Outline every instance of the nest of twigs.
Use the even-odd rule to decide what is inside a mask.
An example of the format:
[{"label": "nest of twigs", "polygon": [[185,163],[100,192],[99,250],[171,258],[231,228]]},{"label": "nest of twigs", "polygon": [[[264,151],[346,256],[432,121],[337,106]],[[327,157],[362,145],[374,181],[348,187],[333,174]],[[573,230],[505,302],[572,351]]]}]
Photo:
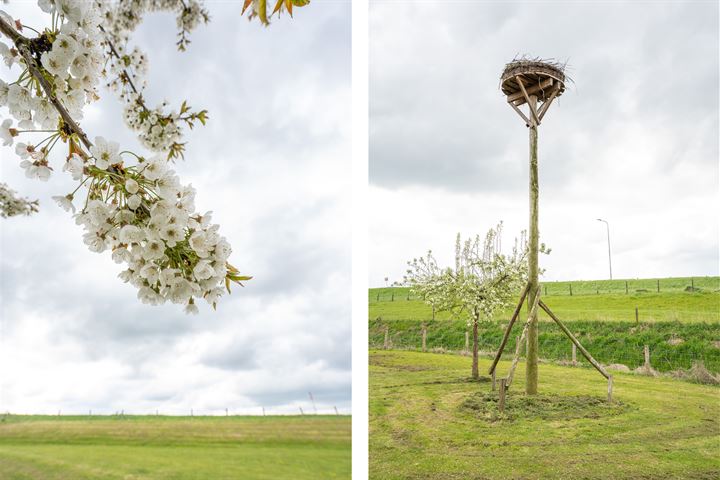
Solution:
[{"label": "nest of twigs", "polygon": [[517,57],[505,65],[500,80],[500,88],[506,96],[518,95],[521,91],[517,78],[520,77],[526,89],[538,86],[542,87],[535,93],[539,101],[545,101],[554,89],[559,89],[554,96],[559,97],[564,92],[566,81],[572,81],[564,74],[567,64],[551,59],[547,59],[523,57]]}]

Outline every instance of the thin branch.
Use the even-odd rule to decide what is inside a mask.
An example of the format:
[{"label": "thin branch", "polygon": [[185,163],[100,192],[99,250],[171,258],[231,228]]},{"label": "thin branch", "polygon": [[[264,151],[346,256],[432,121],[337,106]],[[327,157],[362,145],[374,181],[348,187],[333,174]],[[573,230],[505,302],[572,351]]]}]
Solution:
[{"label": "thin branch", "polygon": [[88,139],[85,133],[70,115],[66,109],[53,93],[51,86],[38,67],[37,62],[33,56],[29,46],[30,40],[16,31],[10,24],[0,17],[0,31],[12,40],[23,57],[32,76],[37,80],[51,102],[60,115],[64,122],[70,129],[74,133],[78,136],[86,148],[90,149],[93,145]]}]

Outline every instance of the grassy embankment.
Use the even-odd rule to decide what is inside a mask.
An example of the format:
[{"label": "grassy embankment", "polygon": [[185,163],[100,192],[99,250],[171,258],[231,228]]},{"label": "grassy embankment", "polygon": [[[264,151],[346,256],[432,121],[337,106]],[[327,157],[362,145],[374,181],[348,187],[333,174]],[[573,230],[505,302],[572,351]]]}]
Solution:
[{"label": "grassy embankment", "polygon": [[[652,366],[661,372],[690,368],[695,361],[702,361],[710,371],[720,372],[720,292],[716,290],[720,280],[717,276],[693,279],[660,279],[661,292],[625,293],[625,280],[593,282],[561,282],[546,284],[548,293],[544,300],[598,360],[604,363],[620,363],[634,369],[643,363],[643,345],[650,346]],[[369,327],[370,347],[383,347],[385,327],[389,328],[391,345],[395,348],[420,348],[422,324],[428,327],[427,348],[464,350],[466,325],[463,319],[454,319],[446,312],[438,312],[432,322],[432,308],[418,299],[413,299],[405,287],[369,290]],[[545,313],[541,311],[540,347],[541,357],[552,360],[569,360],[571,356],[571,343]],[[480,349],[486,352],[495,352],[512,311],[508,308],[489,321],[483,322],[480,329]],[[521,318],[505,352],[514,352],[515,338],[524,322]],[[629,281],[629,285],[644,287],[657,284],[657,279]],[[691,284],[700,291],[684,291]],[[601,293],[577,294],[599,289]],[[568,293],[571,285],[574,293],[571,297]],[[634,317],[638,307],[638,322]]]},{"label": "grassy embankment", "polygon": [[[370,351],[370,475],[374,480],[411,479],[544,479],[548,478],[621,479],[714,479],[720,477],[720,388],[660,378],[615,373],[614,404],[605,403],[606,382],[596,371],[544,364],[540,366],[540,398],[531,402],[521,393],[524,389],[524,365],[520,363],[515,382],[508,395],[506,416],[499,415],[488,383],[470,383],[467,378],[469,371],[467,359],[457,356],[401,351]],[[510,362],[500,362],[498,373],[505,376]],[[489,360],[481,360],[481,371],[487,371]]]},{"label": "grassy embankment", "polygon": [[4,480],[38,479],[49,480],[129,480],[272,479],[350,479],[351,465],[350,416],[231,417],[79,416],[10,416],[0,417],[0,478]]}]

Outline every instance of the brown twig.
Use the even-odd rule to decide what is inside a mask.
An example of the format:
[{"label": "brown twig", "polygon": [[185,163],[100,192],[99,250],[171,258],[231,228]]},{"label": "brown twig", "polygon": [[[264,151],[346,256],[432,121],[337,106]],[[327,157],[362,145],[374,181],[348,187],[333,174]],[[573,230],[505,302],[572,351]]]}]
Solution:
[{"label": "brown twig", "polygon": [[39,83],[48,98],[60,115],[64,122],[74,134],[75,133],[88,150],[92,145],[84,132],[62,104],[53,93],[51,86],[38,67],[36,59],[33,56],[29,46],[31,40],[22,35],[0,16],[0,31],[11,39],[24,59],[30,73]]}]

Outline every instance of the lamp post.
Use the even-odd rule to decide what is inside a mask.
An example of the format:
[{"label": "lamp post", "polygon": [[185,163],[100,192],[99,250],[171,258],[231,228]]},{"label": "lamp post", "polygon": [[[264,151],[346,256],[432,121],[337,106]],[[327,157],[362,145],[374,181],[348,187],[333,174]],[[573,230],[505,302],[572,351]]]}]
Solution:
[{"label": "lamp post", "polygon": [[606,224],[607,231],[608,251],[609,264],[610,280],[612,280],[612,268],[611,253],[610,240],[609,223],[605,220],[598,218],[597,220]]}]

